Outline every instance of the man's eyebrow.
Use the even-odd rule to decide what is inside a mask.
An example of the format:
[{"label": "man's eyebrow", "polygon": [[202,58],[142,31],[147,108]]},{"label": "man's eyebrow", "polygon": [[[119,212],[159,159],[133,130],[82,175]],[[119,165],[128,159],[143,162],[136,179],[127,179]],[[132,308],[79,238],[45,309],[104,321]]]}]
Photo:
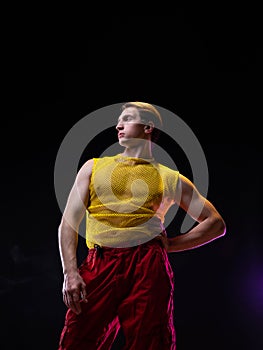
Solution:
[{"label": "man's eyebrow", "polygon": [[118,118],[118,122],[119,121],[124,117],[135,117],[133,115],[128,113],[129,114],[125,114]]}]

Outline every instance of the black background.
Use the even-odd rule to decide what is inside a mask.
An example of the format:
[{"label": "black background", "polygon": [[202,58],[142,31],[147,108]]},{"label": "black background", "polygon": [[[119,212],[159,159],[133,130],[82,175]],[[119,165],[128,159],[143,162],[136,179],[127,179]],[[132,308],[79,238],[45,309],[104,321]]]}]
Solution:
[{"label": "black background", "polygon": [[[227,224],[227,236],[195,250],[171,254],[170,258],[175,274],[175,320],[178,350],[207,349],[261,349],[263,345],[262,331],[263,317],[263,279],[261,181],[262,148],[261,143],[261,41],[259,12],[257,8],[237,7],[199,7],[177,8],[172,16],[143,14],[102,17],[98,14],[68,13],[66,18],[59,12],[33,10],[33,14],[14,12],[4,30],[2,71],[3,97],[1,125],[2,183],[2,236],[0,273],[1,317],[1,349],[56,349],[66,310],[61,297],[62,273],[57,243],[57,229],[61,215],[56,199],[53,182],[55,160],[60,145],[68,130],[79,120],[96,109],[109,105],[133,100],[146,101],[174,112],[191,127],[204,149],[209,169],[209,198],[219,210]],[[85,244],[80,237],[79,260],[85,255]],[[120,334],[113,349],[120,349],[124,339]],[[177,159],[181,171],[188,175],[188,169]],[[91,151],[91,156],[99,152],[101,145]]]}]

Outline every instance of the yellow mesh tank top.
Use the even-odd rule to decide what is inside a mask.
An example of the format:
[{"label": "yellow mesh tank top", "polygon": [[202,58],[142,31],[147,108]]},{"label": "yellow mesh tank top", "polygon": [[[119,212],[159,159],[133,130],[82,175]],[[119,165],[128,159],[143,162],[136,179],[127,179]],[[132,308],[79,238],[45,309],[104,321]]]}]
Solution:
[{"label": "yellow mesh tank top", "polygon": [[170,206],[174,204],[175,193],[179,172],[171,169],[154,161],[140,158],[126,157],[119,155],[107,157],[95,158],[90,183],[90,199],[86,214],[86,240],[88,248],[93,248],[95,244],[111,247],[129,247],[144,243],[149,240],[155,237],[163,231],[164,217]]}]

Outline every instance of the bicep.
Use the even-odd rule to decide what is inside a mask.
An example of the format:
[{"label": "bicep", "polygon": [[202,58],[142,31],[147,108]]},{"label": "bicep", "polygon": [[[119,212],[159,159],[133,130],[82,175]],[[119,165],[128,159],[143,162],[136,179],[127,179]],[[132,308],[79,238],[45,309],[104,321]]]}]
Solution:
[{"label": "bicep", "polygon": [[79,225],[85,213],[89,199],[89,188],[90,178],[92,170],[93,161],[89,160],[82,166],[77,175],[68,197],[65,209],[63,214],[63,218],[67,223],[75,228]]},{"label": "bicep", "polygon": [[176,197],[176,203],[190,215],[193,219],[199,222],[203,221],[203,220],[212,215],[216,214],[216,210],[212,204],[201,194],[193,183],[189,179],[184,176],[180,174],[178,181]]}]

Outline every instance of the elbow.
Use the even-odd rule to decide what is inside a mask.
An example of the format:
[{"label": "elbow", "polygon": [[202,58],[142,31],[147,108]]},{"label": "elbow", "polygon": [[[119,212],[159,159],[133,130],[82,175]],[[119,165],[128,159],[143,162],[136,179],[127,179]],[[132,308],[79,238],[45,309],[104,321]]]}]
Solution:
[{"label": "elbow", "polygon": [[58,233],[59,237],[63,232],[72,232],[77,233],[79,228],[79,223],[74,220],[71,217],[71,220],[65,218],[65,216],[64,215],[61,219],[61,220],[58,227]]},{"label": "elbow", "polygon": [[58,231],[57,231],[59,236],[61,236],[61,233],[67,229],[67,223],[64,218],[63,216],[58,226]]},{"label": "elbow", "polygon": [[221,237],[225,236],[226,232],[226,225],[223,219],[222,218],[218,218],[215,224],[216,230],[216,235],[218,238]]},{"label": "elbow", "polygon": [[58,232],[62,232],[61,231],[65,226],[65,221],[64,217],[62,217],[60,222],[58,226]]},{"label": "elbow", "polygon": [[61,221],[58,227],[58,231],[57,231],[59,238],[61,235],[61,233],[63,229],[63,225],[62,221]]}]

